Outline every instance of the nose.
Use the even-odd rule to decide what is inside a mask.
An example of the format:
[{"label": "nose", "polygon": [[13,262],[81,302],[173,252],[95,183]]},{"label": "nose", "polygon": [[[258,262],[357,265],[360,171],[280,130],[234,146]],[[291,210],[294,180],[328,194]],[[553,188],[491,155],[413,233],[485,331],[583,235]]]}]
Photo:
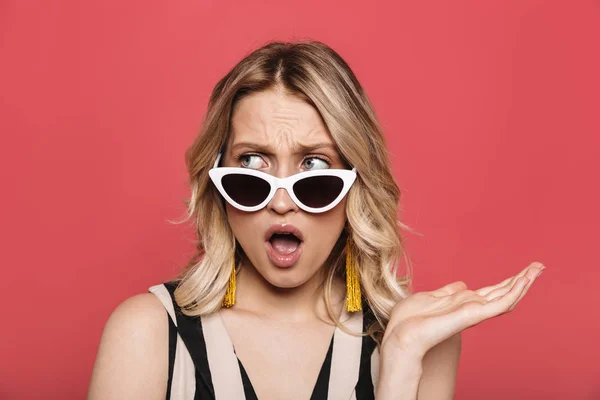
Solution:
[{"label": "nose", "polygon": [[291,198],[288,192],[283,188],[279,188],[273,197],[268,204],[267,207],[269,210],[279,214],[285,214],[291,211],[297,212],[298,208]]}]

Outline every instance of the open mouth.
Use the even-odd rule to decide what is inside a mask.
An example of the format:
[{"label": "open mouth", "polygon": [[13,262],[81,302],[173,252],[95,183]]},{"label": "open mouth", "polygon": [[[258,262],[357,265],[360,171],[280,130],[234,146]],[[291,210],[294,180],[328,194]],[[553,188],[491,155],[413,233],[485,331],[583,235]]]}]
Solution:
[{"label": "open mouth", "polygon": [[286,268],[291,267],[298,262],[302,253],[304,246],[304,242],[303,233],[297,228],[290,224],[274,224],[269,228],[265,234],[265,249],[268,256],[274,265],[280,268]]},{"label": "open mouth", "polygon": [[280,254],[285,256],[290,254],[297,250],[302,242],[297,236],[292,233],[275,233],[270,237],[269,241],[274,251]]}]

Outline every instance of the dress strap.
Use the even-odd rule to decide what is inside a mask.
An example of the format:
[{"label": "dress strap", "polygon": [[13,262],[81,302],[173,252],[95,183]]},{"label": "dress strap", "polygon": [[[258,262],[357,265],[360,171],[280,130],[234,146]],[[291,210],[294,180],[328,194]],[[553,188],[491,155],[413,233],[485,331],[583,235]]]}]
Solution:
[{"label": "dress strap", "polygon": [[[165,284],[161,284],[150,287],[148,291],[154,294],[159,299],[169,316],[169,348],[170,352],[169,357],[169,374],[167,399],[193,399],[195,394],[195,368],[194,363],[181,337],[178,333],[178,323],[173,301],[170,292]],[[175,354],[170,354],[174,346]]]},{"label": "dress strap", "polygon": [[[345,332],[338,327],[335,332],[334,336],[333,349],[329,387],[327,399],[343,400],[356,398],[355,389],[359,378],[362,344],[363,340],[362,336],[356,336]],[[362,332],[363,324],[363,315],[362,311],[350,313],[344,309],[342,316],[342,321],[349,331],[358,334]]]},{"label": "dress strap", "polygon": [[215,312],[201,317],[207,354],[208,362],[210,367],[216,400],[241,399],[245,398],[244,388],[241,374],[236,355],[234,349],[219,312]]},{"label": "dress strap", "polygon": [[[377,348],[377,344],[371,336],[367,335],[362,337],[362,352],[361,356],[359,378],[356,387],[356,398],[362,400],[374,400],[374,394],[377,384],[379,364],[379,352]],[[363,332],[367,332],[372,324],[376,322],[376,317],[367,302],[363,299]]]}]

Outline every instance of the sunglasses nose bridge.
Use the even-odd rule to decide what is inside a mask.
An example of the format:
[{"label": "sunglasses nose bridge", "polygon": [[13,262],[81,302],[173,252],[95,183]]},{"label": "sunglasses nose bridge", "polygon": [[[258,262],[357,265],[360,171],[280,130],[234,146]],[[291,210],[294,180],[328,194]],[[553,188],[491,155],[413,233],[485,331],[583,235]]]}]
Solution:
[{"label": "sunglasses nose bridge", "polygon": [[272,179],[273,179],[273,184],[276,191],[281,188],[285,188],[286,178],[279,178],[274,176]]},{"label": "sunglasses nose bridge", "polygon": [[283,178],[273,177],[272,180],[272,185],[274,189],[274,194],[278,194],[276,193],[281,189],[285,189],[285,190],[289,196],[290,195],[292,190],[291,180],[289,179],[292,177],[287,177]]},{"label": "sunglasses nose bridge", "polygon": [[274,192],[272,197],[269,201],[267,207],[274,210],[278,213],[282,214],[290,210],[296,210],[299,208],[293,199],[291,193],[290,194],[291,189],[287,183],[287,178],[279,178],[275,177],[273,180]]}]

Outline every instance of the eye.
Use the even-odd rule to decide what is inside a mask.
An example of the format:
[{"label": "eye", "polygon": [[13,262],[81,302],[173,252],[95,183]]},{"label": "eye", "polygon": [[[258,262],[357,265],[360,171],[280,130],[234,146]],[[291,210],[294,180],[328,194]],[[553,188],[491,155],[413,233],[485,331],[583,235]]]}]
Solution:
[{"label": "eye", "polygon": [[[325,160],[321,158],[317,157],[307,157],[303,162],[303,167],[308,170],[321,169],[325,169],[329,168],[330,164]],[[318,167],[321,166],[321,168]],[[314,166],[316,165],[317,167]]]},{"label": "eye", "polygon": [[238,157],[238,159],[242,166],[247,168],[256,169],[260,168],[261,157],[255,154],[245,154]]}]

